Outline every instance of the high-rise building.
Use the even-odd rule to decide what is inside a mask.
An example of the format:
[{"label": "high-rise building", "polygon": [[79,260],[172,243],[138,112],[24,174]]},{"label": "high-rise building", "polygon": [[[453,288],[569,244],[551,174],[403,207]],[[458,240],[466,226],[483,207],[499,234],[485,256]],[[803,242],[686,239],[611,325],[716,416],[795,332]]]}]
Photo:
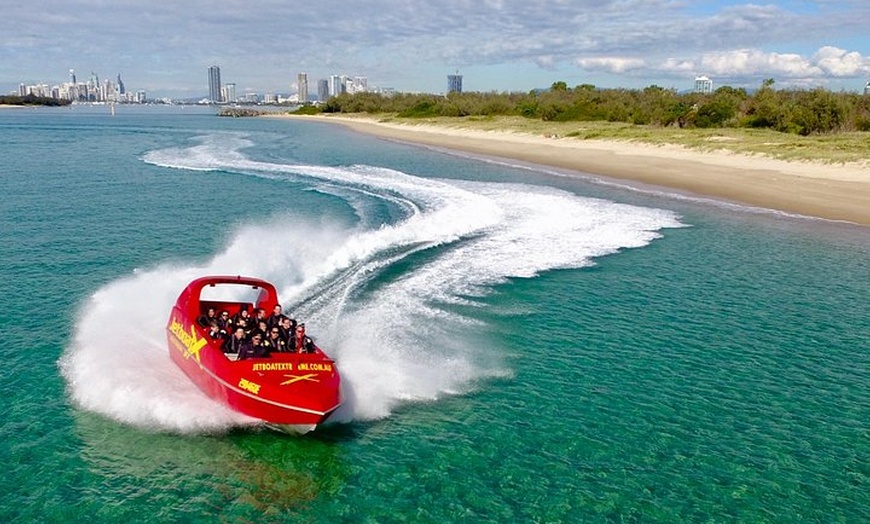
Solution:
[{"label": "high-rise building", "polygon": [[353,87],[353,93],[362,93],[368,91],[367,81],[367,77],[363,76],[355,76],[352,83]]},{"label": "high-rise building", "polygon": [[118,93],[122,96],[126,94],[125,86],[124,83],[121,78],[120,73],[117,76],[117,81]]},{"label": "high-rise building", "polygon": [[462,75],[457,73],[452,75],[448,75],[448,93],[456,92],[457,93],[462,93]]},{"label": "high-rise building", "polygon": [[864,95],[870,95],[870,81],[868,81],[864,88]]},{"label": "high-rise building", "polygon": [[297,79],[298,101],[300,104],[304,104],[308,102],[308,80],[307,73],[303,72],[297,74]]},{"label": "high-rise building", "polygon": [[338,75],[330,75],[329,92],[329,96],[337,96],[341,94],[344,90],[344,86],[341,77]]},{"label": "high-rise building", "polygon": [[232,103],[237,101],[236,87],[236,83],[228,83],[224,86],[223,93],[223,101]]},{"label": "high-rise building", "polygon": [[695,78],[694,87],[693,92],[698,93],[713,93],[713,81],[705,76],[700,76]]},{"label": "high-rise building", "polygon": [[216,65],[208,67],[209,95],[208,100],[213,103],[219,103],[223,101],[221,95],[221,88],[220,67]]},{"label": "high-rise building", "polygon": [[329,81],[326,79],[319,79],[317,86],[317,94],[319,102],[324,102],[328,100],[329,96]]},{"label": "high-rise building", "polygon": [[74,85],[78,82],[76,82],[76,77],[74,69],[70,69],[69,72],[70,79],[70,83]]}]

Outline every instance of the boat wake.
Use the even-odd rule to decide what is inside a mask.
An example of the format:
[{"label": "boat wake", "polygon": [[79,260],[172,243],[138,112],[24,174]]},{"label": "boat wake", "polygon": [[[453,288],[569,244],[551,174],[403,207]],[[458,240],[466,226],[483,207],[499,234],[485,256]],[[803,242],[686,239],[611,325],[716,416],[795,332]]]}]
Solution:
[{"label": "boat wake", "polygon": [[[204,264],[167,264],[140,271],[102,287],[81,308],[73,341],[60,363],[74,401],[81,407],[136,426],[181,433],[217,432],[258,423],[207,399],[169,359],[164,330],[169,310],[186,283],[203,274],[244,274],[275,282],[286,310],[305,322],[321,347],[336,360],[342,374],[345,401],[332,421],[372,420],[388,416],[398,405],[468,392],[488,378],[510,375],[497,344],[487,338],[485,326],[463,311],[509,278],[528,278],[550,269],[588,267],[598,257],[650,243],[662,228],[681,227],[678,218],[670,211],[635,207],[530,185],[433,179],[373,166],[334,167],[269,163],[252,160],[241,152],[251,142],[234,134],[207,135],[192,147],[152,151],[143,158],[148,163],[170,168],[241,174],[307,184],[310,188],[342,198],[359,218],[354,224],[325,223],[295,216],[291,210],[268,221],[239,227],[222,251]],[[400,216],[387,219],[377,211],[387,204]]]}]

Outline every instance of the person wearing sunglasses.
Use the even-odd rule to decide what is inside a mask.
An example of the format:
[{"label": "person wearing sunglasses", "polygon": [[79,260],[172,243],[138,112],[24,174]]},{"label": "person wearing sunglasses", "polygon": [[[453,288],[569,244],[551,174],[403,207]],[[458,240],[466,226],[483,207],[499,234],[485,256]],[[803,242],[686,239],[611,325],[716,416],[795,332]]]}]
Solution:
[{"label": "person wearing sunglasses", "polygon": [[263,345],[264,334],[259,331],[253,331],[249,340],[240,348],[239,353],[238,360],[244,360],[252,358],[269,358],[269,353],[268,348]]}]

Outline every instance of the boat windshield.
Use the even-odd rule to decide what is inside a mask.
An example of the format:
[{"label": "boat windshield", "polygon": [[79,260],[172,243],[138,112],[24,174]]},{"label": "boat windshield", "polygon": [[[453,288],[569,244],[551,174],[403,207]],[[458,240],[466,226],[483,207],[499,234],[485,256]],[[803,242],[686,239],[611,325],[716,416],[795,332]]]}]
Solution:
[{"label": "boat windshield", "polygon": [[234,284],[230,283],[228,284],[217,284],[213,286],[207,286],[202,289],[200,300],[202,302],[230,302],[255,303],[259,300],[262,289],[256,286]]}]

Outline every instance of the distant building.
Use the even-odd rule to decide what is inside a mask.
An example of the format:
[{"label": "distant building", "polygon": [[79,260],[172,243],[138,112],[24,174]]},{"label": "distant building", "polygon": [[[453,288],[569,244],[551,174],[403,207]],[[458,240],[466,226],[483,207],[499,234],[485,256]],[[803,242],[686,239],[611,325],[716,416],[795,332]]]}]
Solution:
[{"label": "distant building", "polygon": [[299,72],[297,76],[297,83],[298,101],[300,104],[304,104],[308,102],[308,80],[307,73],[303,72]]},{"label": "distant building", "polygon": [[870,95],[870,81],[868,81],[864,88],[864,95]]},{"label": "distant building", "polygon": [[462,93],[462,75],[459,75],[458,72],[456,74],[448,75],[448,93],[456,92],[457,93]]},{"label": "distant building", "polygon": [[224,89],[222,93],[223,97],[223,101],[232,103],[237,101],[236,87],[236,83],[227,83],[224,87]]},{"label": "distant building", "polygon": [[331,75],[329,81],[329,96],[337,96],[344,92],[344,85],[342,79],[339,75]]},{"label": "distant building", "polygon": [[218,103],[222,102],[221,91],[221,87],[220,66],[214,65],[208,68],[209,95],[208,100],[212,103]]},{"label": "distant building", "polygon": [[698,93],[713,93],[713,81],[705,76],[700,76],[695,78],[694,87],[693,92]]},{"label": "distant building", "polygon": [[121,78],[120,73],[117,76],[117,82],[118,94],[122,96],[126,94],[125,84],[124,83]]},{"label": "distant building", "polygon": [[317,85],[317,94],[319,102],[325,102],[329,97],[329,81],[326,79],[319,79]]},{"label": "distant building", "polygon": [[363,76],[355,76],[351,84],[353,89],[348,88],[348,91],[354,93],[363,93],[368,91],[367,77]]}]

